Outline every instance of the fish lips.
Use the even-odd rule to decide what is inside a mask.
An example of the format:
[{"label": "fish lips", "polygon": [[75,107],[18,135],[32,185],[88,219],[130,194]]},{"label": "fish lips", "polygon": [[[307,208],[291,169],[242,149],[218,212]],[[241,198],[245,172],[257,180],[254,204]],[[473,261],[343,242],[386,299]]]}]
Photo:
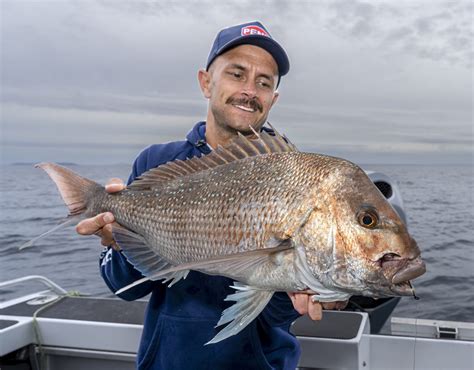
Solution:
[{"label": "fish lips", "polygon": [[413,295],[413,288],[411,284],[410,280],[414,279],[422,275],[426,272],[426,267],[424,263],[419,256],[416,258],[408,261],[392,276],[390,289],[395,293],[402,295]]}]

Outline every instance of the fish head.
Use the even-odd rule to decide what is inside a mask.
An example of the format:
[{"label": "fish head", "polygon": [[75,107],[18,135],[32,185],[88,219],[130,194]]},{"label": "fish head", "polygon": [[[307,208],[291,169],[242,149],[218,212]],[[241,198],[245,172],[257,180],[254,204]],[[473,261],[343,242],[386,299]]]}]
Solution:
[{"label": "fish head", "polygon": [[424,274],[426,269],[420,255],[420,250],[416,242],[410,235],[404,222],[363,170],[353,164],[328,180],[325,189],[331,189],[324,198],[324,203],[319,206],[321,216],[309,223],[314,235],[323,229],[323,235],[317,239],[318,247],[306,249],[306,257],[310,259],[309,265],[314,275],[328,288],[353,294],[380,297],[413,295],[414,293],[410,280]]}]

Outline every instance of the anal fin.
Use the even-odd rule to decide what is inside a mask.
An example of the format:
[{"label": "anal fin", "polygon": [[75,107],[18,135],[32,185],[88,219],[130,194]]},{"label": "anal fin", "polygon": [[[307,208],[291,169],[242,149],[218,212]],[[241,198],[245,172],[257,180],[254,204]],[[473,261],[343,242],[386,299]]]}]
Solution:
[{"label": "anal fin", "polygon": [[235,282],[232,288],[236,289],[237,292],[226,297],[225,301],[235,301],[235,304],[223,311],[221,318],[217,324],[218,326],[229,323],[226,327],[221,330],[216,336],[206,343],[206,345],[216,343],[236,334],[242,330],[251,322],[256,318],[269,302],[275,291],[266,290],[262,290]]},{"label": "anal fin", "polygon": [[187,275],[189,274],[190,270],[181,270],[166,275],[166,277],[164,281],[163,282],[164,284],[170,282],[167,287],[171,287],[175,284],[182,279],[186,279]]},{"label": "anal fin", "polygon": [[[273,238],[268,242],[269,248],[254,250],[232,254],[212,257],[208,259],[184,263],[175,266],[169,265],[153,271],[148,270],[144,277],[117,291],[116,294],[119,294],[149,280],[167,279],[164,281],[166,282],[172,279],[170,286],[174,284],[181,279],[186,277],[190,269],[212,275],[226,276],[235,279],[244,276],[248,276],[254,270],[280,252],[293,248],[292,244],[290,239],[282,240]],[[129,240],[121,241],[128,250],[125,254],[132,264],[138,264],[137,269],[143,268],[143,263],[137,260],[137,256],[131,255],[130,249],[138,251],[140,259],[144,259],[143,254],[148,253],[144,249],[149,250],[149,247],[141,245],[136,245],[136,243],[145,243],[142,237],[126,229],[122,232],[127,234],[126,238],[132,237],[133,240]],[[115,240],[121,245],[118,239]],[[138,236],[139,240],[135,240]]]}]

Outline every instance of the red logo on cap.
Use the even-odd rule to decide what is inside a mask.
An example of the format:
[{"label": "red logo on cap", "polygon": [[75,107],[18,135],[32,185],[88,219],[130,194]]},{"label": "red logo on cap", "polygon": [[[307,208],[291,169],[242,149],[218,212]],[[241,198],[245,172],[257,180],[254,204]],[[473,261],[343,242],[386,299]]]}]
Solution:
[{"label": "red logo on cap", "polygon": [[269,37],[271,36],[262,28],[258,26],[246,26],[241,29],[241,34],[242,36],[259,35]]}]

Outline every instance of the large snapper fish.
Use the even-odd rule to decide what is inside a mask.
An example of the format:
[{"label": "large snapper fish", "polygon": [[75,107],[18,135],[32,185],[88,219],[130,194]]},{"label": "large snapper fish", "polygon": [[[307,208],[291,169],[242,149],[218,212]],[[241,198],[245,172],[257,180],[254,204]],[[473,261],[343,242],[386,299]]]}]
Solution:
[{"label": "large snapper fish", "polygon": [[56,164],[44,163],[38,165],[54,180],[70,212],[69,218],[88,217],[107,211],[114,213],[113,235],[124,255],[146,277],[117,292],[121,292],[146,280],[164,279],[176,283],[191,270],[234,278],[236,292],[225,299],[237,302],[224,311],[218,325],[229,324],[208,343],[215,343],[239,332],[260,313],[276,291],[293,292],[307,290],[318,292],[311,298],[322,302],[348,299],[353,294],[378,297],[415,295],[410,280],[423,274],[426,268],[420,257],[420,251],[401,219],[361,168],[345,160],[328,156],[300,152],[281,135],[262,132],[253,140],[238,134],[230,145],[216,149],[209,155],[184,161],[177,160],[148,171],[120,193],[108,194],[102,186]]}]

